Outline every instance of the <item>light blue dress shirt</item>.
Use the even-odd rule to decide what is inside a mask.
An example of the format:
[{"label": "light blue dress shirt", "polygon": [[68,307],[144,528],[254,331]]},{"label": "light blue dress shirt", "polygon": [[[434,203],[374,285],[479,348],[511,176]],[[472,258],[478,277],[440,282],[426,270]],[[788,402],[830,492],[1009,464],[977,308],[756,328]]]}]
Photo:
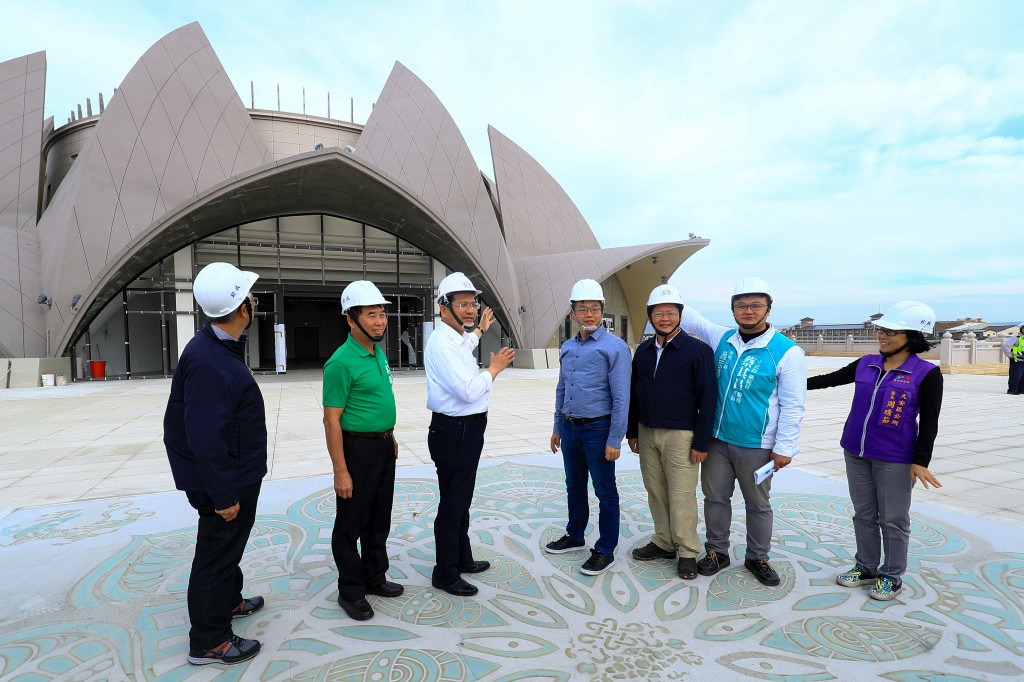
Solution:
[{"label": "light blue dress shirt", "polygon": [[560,351],[560,372],[556,392],[553,434],[560,434],[564,417],[589,418],[612,415],[606,446],[619,448],[626,433],[631,373],[631,356],[627,344],[620,338],[610,333],[603,326],[583,340],[578,334],[564,343]]}]

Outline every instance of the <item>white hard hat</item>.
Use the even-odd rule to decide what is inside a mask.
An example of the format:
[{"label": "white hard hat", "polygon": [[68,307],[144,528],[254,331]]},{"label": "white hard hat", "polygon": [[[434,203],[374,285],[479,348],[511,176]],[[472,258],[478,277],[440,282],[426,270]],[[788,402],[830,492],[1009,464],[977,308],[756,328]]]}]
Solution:
[{"label": "white hard hat", "polygon": [[343,314],[347,314],[350,308],[354,306],[387,305],[391,302],[386,300],[379,290],[372,282],[364,280],[358,280],[350,283],[343,291],[341,295],[341,305]]},{"label": "white hard hat", "polygon": [[889,308],[882,317],[873,323],[878,327],[893,330],[911,330],[929,333],[933,330],[936,319],[934,311],[931,307],[921,302],[906,300],[898,303]]},{"label": "white hard hat", "polygon": [[594,300],[604,303],[605,301],[603,290],[599,283],[592,279],[584,279],[575,283],[572,288],[570,294],[570,302]]},{"label": "white hard hat", "polygon": [[664,303],[684,305],[684,303],[681,292],[673,284],[664,284],[655,288],[651,293],[648,300],[647,305],[649,307]]},{"label": "white hard hat", "polygon": [[252,286],[259,277],[256,273],[241,270],[233,265],[223,262],[215,262],[207,265],[197,275],[193,284],[193,294],[206,316],[210,318],[222,317],[236,310],[247,297]]},{"label": "white hard hat", "polygon": [[482,292],[474,287],[470,280],[462,272],[454,272],[443,279],[438,286],[437,297],[438,304],[444,299],[452,294],[466,292],[476,295]]},{"label": "white hard hat", "polygon": [[734,288],[733,297],[754,294],[763,294],[771,298],[771,291],[767,282],[759,277],[753,276],[749,276],[741,279]]}]

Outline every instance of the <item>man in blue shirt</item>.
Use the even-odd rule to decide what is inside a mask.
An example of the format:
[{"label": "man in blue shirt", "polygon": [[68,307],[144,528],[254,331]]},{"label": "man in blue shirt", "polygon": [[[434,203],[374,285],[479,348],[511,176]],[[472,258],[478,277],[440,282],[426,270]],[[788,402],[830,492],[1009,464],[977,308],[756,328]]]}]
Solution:
[{"label": "man in blue shirt", "polygon": [[545,545],[548,553],[571,552],[585,547],[584,536],[589,517],[587,482],[588,471],[599,501],[599,539],[580,571],[587,575],[598,575],[612,567],[619,534],[619,500],[615,479],[615,466],[626,430],[631,366],[629,349],[623,340],[606,331],[602,324],[604,297],[602,287],[595,280],[585,279],[574,284],[570,294],[572,314],[581,331],[563,344],[560,353],[560,374],[557,386],[553,433],[550,444],[553,454],[562,446],[568,502],[568,522],[564,537]]}]

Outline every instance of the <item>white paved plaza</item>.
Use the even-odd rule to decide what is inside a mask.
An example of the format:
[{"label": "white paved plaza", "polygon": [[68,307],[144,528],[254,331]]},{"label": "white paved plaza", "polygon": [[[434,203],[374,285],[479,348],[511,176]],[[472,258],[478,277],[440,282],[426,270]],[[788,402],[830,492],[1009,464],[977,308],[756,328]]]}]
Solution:
[{"label": "white paved plaza", "polygon": [[[348,619],[336,604],[336,577],[329,544],[334,499],[322,431],[318,373],[258,378],[267,403],[272,464],[243,566],[249,593],[266,595],[267,609],[236,624],[236,633],[265,642],[262,654],[242,666],[193,668],[185,663],[188,625],[184,593],[194,540],[194,513],[171,482],[161,440],[161,421],[169,380],[82,383],[63,388],[0,391],[0,594],[0,680],[478,680],[488,682],[638,679],[798,680],[1024,680],[1024,398],[1005,395],[1005,377],[948,376],[933,469],[946,487],[915,492],[910,563],[903,595],[883,604],[835,584],[834,575],[852,564],[852,528],[838,441],[853,389],[847,387],[809,393],[800,456],[772,482],[776,517],[771,558],[783,579],[779,588],[762,587],[743,569],[744,529],[741,498],[735,500],[731,567],[713,577],[681,582],[671,562],[634,562],[628,550],[647,543],[653,530],[635,455],[624,451],[617,476],[622,505],[621,537],[614,569],[596,578],[578,573],[586,553],[544,554],[543,544],[562,533],[566,514],[560,457],[547,452],[556,371],[510,369],[496,383],[471,525],[476,557],[492,561],[491,571],[469,577],[482,589],[475,599],[454,598],[430,587],[437,488],[426,447],[425,381],[421,373],[398,374],[400,461],[391,538],[391,579],[406,585],[406,595],[392,600],[370,597],[378,615],[363,625]],[[808,358],[812,374],[844,365],[849,359]]]}]

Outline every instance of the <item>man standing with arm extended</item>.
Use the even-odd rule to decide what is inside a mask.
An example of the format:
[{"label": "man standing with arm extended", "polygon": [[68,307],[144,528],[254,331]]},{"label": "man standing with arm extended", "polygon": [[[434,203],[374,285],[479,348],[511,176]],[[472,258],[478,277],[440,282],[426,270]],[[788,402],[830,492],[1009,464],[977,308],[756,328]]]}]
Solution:
[{"label": "man standing with arm extended", "polygon": [[548,553],[564,553],[585,547],[584,536],[589,517],[587,481],[588,471],[599,501],[599,539],[580,571],[588,576],[606,572],[613,564],[619,535],[619,500],[615,477],[615,462],[620,456],[621,443],[625,435],[629,401],[630,353],[624,341],[607,331],[602,323],[605,298],[600,283],[586,278],[574,284],[570,294],[570,306],[580,332],[562,345],[560,353],[560,372],[556,392],[554,427],[550,445],[553,454],[562,446],[568,503],[568,523],[563,537],[545,545]]},{"label": "man standing with arm extended", "polygon": [[325,364],[323,388],[324,422],[328,450],[333,464],[336,499],[336,517],[332,537],[332,551],[338,570],[339,605],[354,620],[367,620],[375,614],[365,598],[367,593],[383,597],[398,597],[404,592],[403,586],[385,580],[389,564],[386,543],[390,529],[398,446],[394,436],[396,409],[391,372],[384,354],[376,344],[383,339],[387,324],[385,305],[390,304],[370,281],[354,281],[346,287],[341,296],[342,313],[348,316],[350,335]]},{"label": "man standing with arm extended", "polygon": [[714,348],[718,398],[708,455],[701,472],[706,532],[706,556],[697,563],[700,575],[713,575],[729,565],[730,528],[732,517],[731,497],[738,480],[746,508],[747,544],[744,566],[764,585],[772,586],[780,583],[779,577],[768,561],[773,523],[770,495],[771,478],[755,485],[754,471],[772,461],[776,471],[788,465],[799,449],[797,443],[804,411],[807,378],[803,351],[792,341],[776,331],[767,321],[773,301],[768,283],[758,277],[744,277],[736,287],[731,300],[733,315],[739,327],[729,328],[712,323],[688,306],[681,313],[681,327]]},{"label": "man standing with arm extended", "polygon": [[1019,327],[1020,334],[1008,337],[1004,342],[1002,350],[1009,362],[1008,383],[1007,395],[1020,395],[1024,390],[1024,324]]},{"label": "man standing with arm extended", "polygon": [[440,498],[434,525],[436,561],[432,576],[432,586],[456,596],[473,596],[479,589],[462,578],[461,573],[479,573],[491,567],[488,561],[474,561],[468,532],[470,507],[475,487],[476,474],[483,446],[490,392],[494,378],[514,360],[514,350],[503,347],[497,354],[491,353],[490,366],[481,372],[473,354],[482,336],[494,322],[492,309],[486,308],[476,325],[478,303],[475,296],[480,293],[460,271],[444,278],[439,285],[437,298],[442,323],[428,337],[423,355],[427,381],[427,408],[433,412],[428,434],[428,449],[437,470]]},{"label": "man standing with arm extended", "polygon": [[187,593],[190,626],[188,662],[197,666],[212,663],[236,664],[253,658],[260,650],[260,642],[233,635],[231,619],[248,616],[264,608],[264,597],[242,598],[243,574],[239,566],[254,520],[262,480],[267,472],[267,437],[264,400],[252,373],[244,361],[245,331],[252,323],[257,300],[248,293],[259,276],[222,262],[208,264],[195,278],[192,292],[209,321],[184,348],[174,374],[164,418],[164,441],[176,488],[185,491],[189,502],[198,512],[197,538]]},{"label": "man standing with arm extended", "polygon": [[714,371],[714,358],[709,346],[681,331],[679,321],[684,307],[681,294],[675,286],[666,284],[653,289],[647,304],[648,316],[656,335],[639,345],[633,358],[627,440],[631,450],[638,455],[655,530],[653,539],[644,547],[634,549],[631,556],[638,561],[678,558],[677,573],[682,579],[696,579],[698,572],[696,559],[700,551],[700,540],[697,532],[698,512],[696,493],[700,463],[706,459],[717,396]]}]

